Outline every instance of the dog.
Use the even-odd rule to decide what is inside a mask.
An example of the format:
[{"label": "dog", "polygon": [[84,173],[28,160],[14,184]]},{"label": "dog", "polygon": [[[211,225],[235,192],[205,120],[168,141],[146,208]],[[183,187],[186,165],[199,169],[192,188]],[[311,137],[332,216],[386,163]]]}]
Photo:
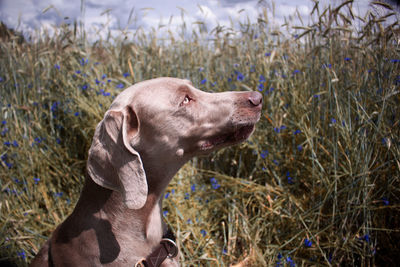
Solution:
[{"label": "dog", "polygon": [[58,226],[31,263],[32,267],[47,266],[179,266],[178,251],[173,235],[162,219],[162,197],[167,186],[180,167],[194,156],[204,155],[221,148],[242,142],[250,136],[260,118],[262,107],[262,95],[257,92],[233,92],[209,93],[196,89],[190,81],[176,78],[158,78],[138,83],[126,89],[116,97],[101,122],[97,125],[88,156],[85,184],[75,208],[70,216]]}]

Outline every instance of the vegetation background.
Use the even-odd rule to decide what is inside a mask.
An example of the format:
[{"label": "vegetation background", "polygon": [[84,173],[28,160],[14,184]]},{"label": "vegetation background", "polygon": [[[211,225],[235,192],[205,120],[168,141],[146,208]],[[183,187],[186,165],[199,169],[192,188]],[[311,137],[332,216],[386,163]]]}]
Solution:
[{"label": "vegetation background", "polygon": [[249,266],[338,266],[394,266],[400,259],[400,126],[400,83],[399,26],[397,20],[385,21],[396,15],[388,4],[373,3],[387,10],[382,17],[369,13],[360,18],[351,13],[352,0],[338,6],[321,10],[317,1],[310,15],[313,19],[311,25],[280,28],[272,27],[269,21],[273,11],[266,9],[256,24],[242,23],[238,27],[209,29],[202,23],[191,33],[183,22],[177,35],[171,32],[162,38],[157,34],[159,27],[147,33],[140,29],[132,34],[121,30],[120,35],[89,41],[81,25],[63,25],[54,29],[55,34],[42,33],[38,38],[30,40],[2,25],[0,32],[0,117],[1,161],[0,172],[0,255],[3,263],[24,266],[31,260],[56,226],[72,211],[83,183],[87,153],[95,128],[115,96],[122,90],[135,82],[162,76],[187,78],[204,91],[257,90],[264,94],[263,116],[251,138],[241,145],[225,149],[205,158],[196,158],[182,168],[167,189],[164,202],[164,218],[174,229],[179,241],[183,266],[225,266],[242,261]]}]

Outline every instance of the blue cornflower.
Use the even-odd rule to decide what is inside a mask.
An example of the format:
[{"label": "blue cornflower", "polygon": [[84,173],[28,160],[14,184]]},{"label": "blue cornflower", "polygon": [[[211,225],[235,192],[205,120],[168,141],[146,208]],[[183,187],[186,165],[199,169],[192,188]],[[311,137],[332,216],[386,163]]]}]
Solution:
[{"label": "blue cornflower", "polygon": [[108,79],[107,82],[110,83],[111,81],[111,79]]},{"label": "blue cornflower", "polygon": [[125,77],[125,78],[131,75],[127,72],[122,75]]},{"label": "blue cornflower", "polygon": [[282,259],[283,258],[281,253],[278,253],[278,257],[277,255],[278,260],[276,264],[276,267],[280,267],[282,263],[281,261]]},{"label": "blue cornflower", "polygon": [[196,191],[196,186],[194,183],[191,187],[191,191],[194,192]]},{"label": "blue cornflower", "polygon": [[24,250],[20,250],[22,251],[17,252],[18,257],[22,258],[24,261],[26,258],[26,254]]},{"label": "blue cornflower", "polygon": [[96,77],[95,82],[97,85],[101,83],[100,82]]},{"label": "blue cornflower", "polygon": [[56,64],[55,63],[54,68],[55,68],[59,70],[60,70],[60,65]]},{"label": "blue cornflower", "polygon": [[0,77],[0,82],[3,82],[4,80],[4,78],[2,77]]},{"label": "blue cornflower", "polygon": [[266,57],[271,56],[271,53],[270,52],[266,52],[265,55]]},{"label": "blue cornflower", "polygon": [[400,62],[400,60],[398,59],[392,59],[391,61],[392,63],[396,63]]},{"label": "blue cornflower", "polygon": [[288,263],[289,263],[291,267],[294,267],[295,265],[295,264],[291,258],[292,257],[287,256],[286,260],[287,262]]},{"label": "blue cornflower", "polygon": [[307,238],[304,240],[304,243],[305,247],[311,247],[312,245],[312,241]]},{"label": "blue cornflower", "polygon": [[217,178],[213,177],[210,179],[212,186],[213,189],[217,189],[221,186],[220,185],[216,179]]},{"label": "blue cornflower", "polygon": [[297,70],[297,69],[293,71],[293,75],[294,75],[300,72],[300,70]]},{"label": "blue cornflower", "polygon": [[290,176],[290,172],[288,171],[287,170],[286,176],[289,184],[294,184],[293,178]]},{"label": "blue cornflower", "polygon": [[167,192],[164,197],[166,198],[164,199],[169,199],[167,198],[171,195],[169,194],[171,193]]},{"label": "blue cornflower", "polygon": [[331,121],[332,124],[335,124],[337,122],[335,118],[332,118]]},{"label": "blue cornflower", "polygon": [[241,72],[237,71],[237,80],[239,81],[243,81],[244,80],[244,76]]},{"label": "blue cornflower", "polygon": [[203,228],[200,232],[204,238],[207,234],[207,233]]},{"label": "blue cornflower", "polygon": [[212,184],[212,188],[214,189],[218,189],[220,186],[220,184],[216,183],[218,184]]},{"label": "blue cornflower", "polygon": [[300,150],[300,153],[303,149],[302,145],[298,145],[297,148],[299,152]]},{"label": "blue cornflower", "polygon": [[175,189],[172,189],[171,192],[173,194],[175,194]]},{"label": "blue cornflower", "polygon": [[53,102],[52,106],[51,107],[51,111],[54,112],[56,111],[58,106],[60,103],[58,100],[57,102]]},{"label": "blue cornflower", "polygon": [[260,83],[257,88],[258,88],[259,91],[263,91],[264,89],[264,84],[262,83]]},{"label": "blue cornflower", "polygon": [[82,86],[82,90],[86,90],[88,87],[86,84]]},{"label": "blue cornflower", "polygon": [[3,124],[1,125],[4,125],[8,122],[5,120],[4,119],[1,123]]},{"label": "blue cornflower", "polygon": [[75,73],[77,74],[81,74],[81,71],[80,70],[76,70]]},{"label": "blue cornflower", "polygon": [[36,137],[34,140],[35,142],[39,144],[40,143],[44,140],[40,137]]},{"label": "blue cornflower", "polygon": [[386,206],[389,205],[389,201],[388,198],[384,197],[382,197],[383,204]]},{"label": "blue cornflower", "polygon": [[201,82],[201,84],[205,84],[207,81],[207,79],[203,79]]},{"label": "blue cornflower", "polygon": [[278,161],[274,159],[273,162],[274,164],[278,166],[279,164],[279,162]]},{"label": "blue cornflower", "polygon": [[79,59],[81,60],[79,61],[81,66],[83,66],[88,63],[88,59],[81,58],[83,59]]},{"label": "blue cornflower", "polygon": [[74,115],[75,116],[79,116],[81,114],[79,112],[75,112]]},{"label": "blue cornflower", "polygon": [[280,133],[287,128],[285,125],[282,125],[282,126],[278,128],[279,127],[275,127],[274,130],[276,133]]},{"label": "blue cornflower", "polygon": [[6,132],[7,133],[9,129],[6,127],[2,130],[1,135],[4,136],[5,136]]},{"label": "blue cornflower", "polygon": [[350,61],[352,59],[348,57],[345,57],[344,60],[346,61]]},{"label": "blue cornflower", "polygon": [[367,234],[365,234],[362,239],[369,243],[370,240],[370,236]]},{"label": "blue cornflower", "polygon": [[102,92],[103,96],[110,96],[110,92],[103,92],[103,94]]},{"label": "blue cornflower", "polygon": [[225,247],[222,252],[225,256],[227,253],[227,249]]},{"label": "blue cornflower", "polygon": [[101,79],[105,79],[107,77],[106,74],[103,74],[101,78]]},{"label": "blue cornflower", "polygon": [[56,143],[59,144],[61,143],[61,140],[58,138],[56,138]]},{"label": "blue cornflower", "polygon": [[37,177],[33,177],[34,183],[34,184],[38,184],[38,183],[40,180],[41,179]]},{"label": "blue cornflower", "polygon": [[191,219],[189,218],[187,221],[188,224],[192,224],[193,223]]},{"label": "blue cornflower", "polygon": [[124,87],[123,83],[120,83],[115,87],[119,89],[125,88]]},{"label": "blue cornflower", "polygon": [[185,195],[184,199],[187,200],[190,198],[190,194],[189,193],[185,193]]},{"label": "blue cornflower", "polygon": [[19,147],[19,145],[17,141],[15,139],[13,142],[13,146],[15,147]]},{"label": "blue cornflower", "polygon": [[294,131],[293,134],[296,135],[301,133],[301,130],[297,129],[299,130]]},{"label": "blue cornflower", "polygon": [[266,158],[269,153],[268,150],[265,150],[261,151],[260,157],[261,156],[264,160]]},{"label": "blue cornflower", "polygon": [[266,78],[262,75],[260,75],[259,78],[259,82],[262,83],[266,82]]},{"label": "blue cornflower", "polygon": [[8,141],[5,141],[4,144],[5,145],[8,147],[12,144]]},{"label": "blue cornflower", "polygon": [[63,192],[55,192],[54,195],[55,198],[62,197],[63,196]]},{"label": "blue cornflower", "polygon": [[167,216],[168,212],[166,209],[164,212],[163,210],[163,215],[164,217]]}]

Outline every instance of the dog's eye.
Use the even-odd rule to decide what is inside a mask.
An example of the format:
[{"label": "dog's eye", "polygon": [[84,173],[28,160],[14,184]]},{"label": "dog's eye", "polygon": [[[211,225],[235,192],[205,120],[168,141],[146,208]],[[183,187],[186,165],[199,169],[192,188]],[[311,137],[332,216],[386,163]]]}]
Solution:
[{"label": "dog's eye", "polygon": [[181,106],[184,105],[190,104],[188,103],[192,100],[191,99],[190,97],[186,95],[184,99],[181,104]]}]

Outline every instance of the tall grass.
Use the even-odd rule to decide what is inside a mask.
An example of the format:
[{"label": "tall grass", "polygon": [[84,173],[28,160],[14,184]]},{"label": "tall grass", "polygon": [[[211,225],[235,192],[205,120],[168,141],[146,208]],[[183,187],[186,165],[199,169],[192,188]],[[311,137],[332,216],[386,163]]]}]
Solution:
[{"label": "tall grass", "polygon": [[182,252],[181,259],[183,266],[225,266],[242,261],[250,266],[337,265],[347,266],[394,265],[399,260],[400,216],[400,167],[399,24],[384,24],[384,19],[368,14],[363,18],[351,14],[351,0],[338,7],[320,10],[317,2],[312,12],[313,25],[289,28],[287,33],[281,33],[269,24],[266,10],[256,24],[244,24],[232,29],[217,28],[205,34],[203,26],[189,35],[181,28],[182,36],[160,39],[156,30],[146,33],[139,31],[126,39],[123,33],[117,37],[89,43],[78,27],[60,26],[52,36],[44,34],[33,42],[23,42],[12,33],[0,42],[1,137],[0,208],[0,256],[23,267],[29,262],[54,229],[72,211],[83,183],[87,153],[95,127],[116,95],[132,83],[161,76],[188,78],[199,88],[206,91],[257,90],[264,94],[263,116],[251,138],[243,144],[217,152],[210,157],[194,159],[180,170],[168,188],[164,203],[164,218],[175,230]]}]

